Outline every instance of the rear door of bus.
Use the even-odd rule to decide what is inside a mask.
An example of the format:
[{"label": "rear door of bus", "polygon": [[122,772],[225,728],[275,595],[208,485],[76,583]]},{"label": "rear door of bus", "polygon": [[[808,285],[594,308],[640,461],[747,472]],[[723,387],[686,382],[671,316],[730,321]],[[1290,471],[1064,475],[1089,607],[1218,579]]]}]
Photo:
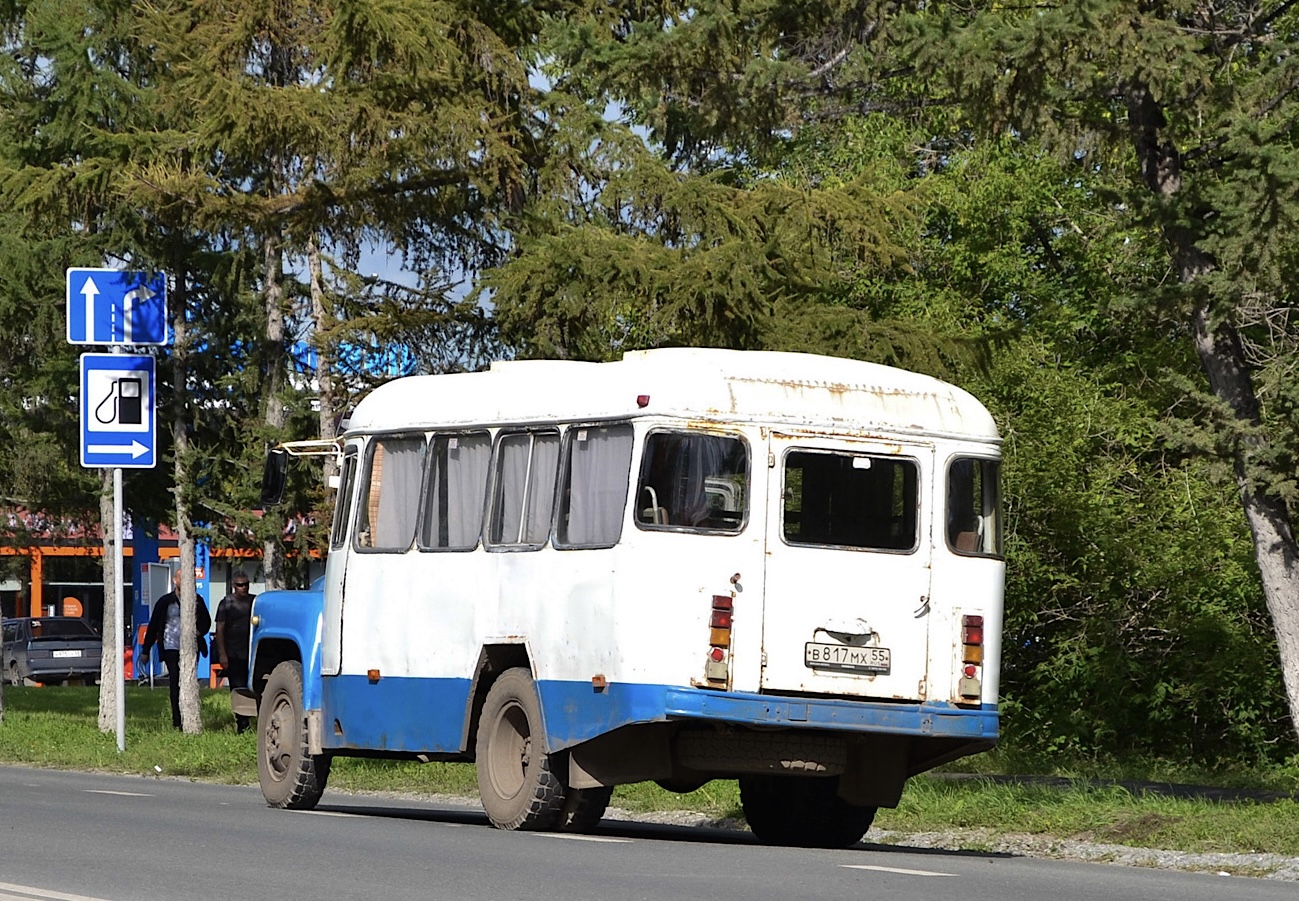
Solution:
[{"label": "rear door of bus", "polygon": [[930,515],[920,501],[933,495],[924,488],[933,479],[934,451],[931,445],[773,433],[769,443],[771,470],[767,517],[762,688],[766,691],[920,700],[926,695],[930,588]]}]

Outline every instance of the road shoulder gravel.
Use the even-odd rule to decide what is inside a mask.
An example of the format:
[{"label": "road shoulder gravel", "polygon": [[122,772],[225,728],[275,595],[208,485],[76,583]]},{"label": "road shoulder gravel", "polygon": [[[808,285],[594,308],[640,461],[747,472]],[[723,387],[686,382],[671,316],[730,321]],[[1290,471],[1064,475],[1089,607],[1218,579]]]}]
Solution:
[{"label": "road shoulder gravel", "polygon": [[[1068,860],[1206,873],[1227,877],[1247,877],[1299,882],[1299,858],[1267,853],[1246,852],[1232,853],[1198,853],[1145,848],[1036,835],[997,832],[993,830],[969,830],[918,833],[873,829],[865,835],[864,844],[895,848],[937,849],[974,854],[1005,855],[1045,859]],[[660,812],[639,814],[611,808],[606,814],[606,819],[745,831],[743,820],[727,819],[720,820],[689,812]]]}]

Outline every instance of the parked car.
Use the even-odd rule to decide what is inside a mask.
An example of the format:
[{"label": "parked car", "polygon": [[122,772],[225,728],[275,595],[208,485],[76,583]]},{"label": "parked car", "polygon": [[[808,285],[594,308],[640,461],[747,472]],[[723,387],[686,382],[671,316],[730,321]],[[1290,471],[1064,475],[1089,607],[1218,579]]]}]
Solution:
[{"label": "parked car", "polygon": [[102,639],[83,618],[63,616],[5,619],[2,626],[4,679],[9,683],[16,685],[38,682],[48,685],[57,685],[69,680],[78,680],[86,684],[94,684],[100,676],[101,668]]}]

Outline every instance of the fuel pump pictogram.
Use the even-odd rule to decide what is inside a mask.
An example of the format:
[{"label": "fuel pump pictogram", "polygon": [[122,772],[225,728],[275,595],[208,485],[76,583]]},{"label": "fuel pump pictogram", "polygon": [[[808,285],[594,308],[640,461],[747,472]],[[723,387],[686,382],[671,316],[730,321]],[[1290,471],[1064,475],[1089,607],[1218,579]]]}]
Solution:
[{"label": "fuel pump pictogram", "polygon": [[94,411],[94,417],[100,424],[139,425],[143,423],[143,379],[132,376],[126,376],[111,379],[108,394],[99,402]]}]

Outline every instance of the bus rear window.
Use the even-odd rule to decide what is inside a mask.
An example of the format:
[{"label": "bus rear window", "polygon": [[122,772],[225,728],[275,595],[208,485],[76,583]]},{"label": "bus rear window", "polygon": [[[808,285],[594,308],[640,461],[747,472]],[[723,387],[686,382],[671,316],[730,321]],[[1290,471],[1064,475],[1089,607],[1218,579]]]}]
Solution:
[{"label": "bus rear window", "polygon": [[909,552],[916,547],[919,471],[914,459],[814,451],[793,451],[786,456],[784,479],[783,537],[788,543]]},{"label": "bus rear window", "polygon": [[691,432],[659,431],[647,436],[637,496],[636,519],[638,526],[649,529],[661,528],[737,532],[743,528],[748,494],[748,453],[746,444],[737,437]]}]

